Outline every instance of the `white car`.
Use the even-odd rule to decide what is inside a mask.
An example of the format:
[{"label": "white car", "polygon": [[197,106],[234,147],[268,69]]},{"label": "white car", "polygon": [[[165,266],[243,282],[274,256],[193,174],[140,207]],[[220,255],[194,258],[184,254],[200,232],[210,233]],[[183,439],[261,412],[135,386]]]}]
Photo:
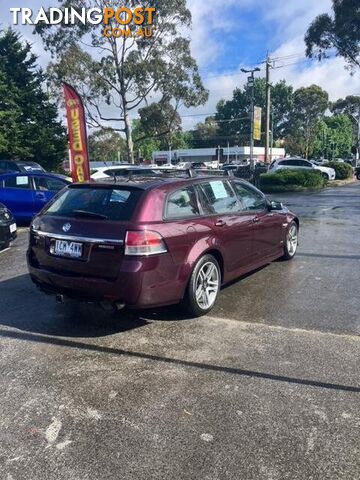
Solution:
[{"label": "white car", "polygon": [[134,176],[154,176],[160,173],[154,169],[144,166],[140,166],[133,165],[129,166],[118,166],[100,167],[96,169],[92,172],[91,179],[97,181],[110,180],[108,179],[119,177],[128,177],[130,173]]},{"label": "white car", "polygon": [[271,164],[269,168],[269,173],[273,173],[280,170],[289,169],[304,169],[308,170],[312,169],[320,171],[324,177],[328,180],[335,180],[336,173],[334,169],[332,168],[317,165],[310,162],[310,161],[299,158],[286,158],[274,160]]}]

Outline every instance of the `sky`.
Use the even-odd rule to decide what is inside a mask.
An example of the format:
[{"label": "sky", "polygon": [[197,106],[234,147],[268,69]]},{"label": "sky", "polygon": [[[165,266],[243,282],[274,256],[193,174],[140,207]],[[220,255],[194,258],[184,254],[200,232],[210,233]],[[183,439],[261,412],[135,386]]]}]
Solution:
[{"label": "sky", "polygon": [[[241,87],[246,81],[247,77],[239,69],[257,66],[263,69],[257,75],[265,76],[263,61],[268,54],[271,58],[278,58],[271,73],[273,82],[284,79],[295,88],[317,84],[328,92],[331,101],[352,94],[360,94],[360,73],[351,76],[342,59],[336,57],[320,62],[305,59],[304,35],[310,23],[317,15],[331,11],[332,0],[188,0],[188,6],[192,14],[191,47],[193,55],[197,61],[203,81],[210,94],[209,100],[206,105],[193,109],[184,109],[180,112],[185,130],[191,128],[197,123],[205,119],[205,115],[215,113],[218,100],[231,98],[234,88]],[[25,1],[1,0],[0,7],[0,21],[1,29],[11,24],[10,7],[29,7],[35,11],[42,7],[57,6],[57,0],[50,1],[30,0]],[[46,66],[50,56],[44,51],[40,38],[32,34],[32,26],[18,27],[25,38],[33,44],[33,50],[39,57],[39,65]]]}]

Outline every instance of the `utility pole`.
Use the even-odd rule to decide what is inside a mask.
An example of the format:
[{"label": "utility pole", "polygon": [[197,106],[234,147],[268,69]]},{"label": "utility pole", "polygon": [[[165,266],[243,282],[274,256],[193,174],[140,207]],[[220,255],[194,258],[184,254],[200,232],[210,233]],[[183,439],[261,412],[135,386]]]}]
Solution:
[{"label": "utility pole", "polygon": [[265,150],[265,163],[271,163],[272,158],[269,159],[269,150],[270,130],[270,123],[271,101],[271,90],[270,75],[270,71],[271,65],[269,56],[266,60],[266,119]]},{"label": "utility pole", "polygon": [[248,78],[248,83],[251,88],[251,92],[250,113],[250,166],[251,176],[253,176],[255,169],[255,165],[253,153],[254,147],[254,90],[254,73],[261,70],[259,68],[255,68],[250,70],[242,69],[240,70],[245,73],[250,73],[250,76]]},{"label": "utility pole", "polygon": [[359,106],[358,115],[357,117],[351,113],[350,114],[354,120],[357,124],[357,143],[356,148],[357,146],[357,152],[355,155],[355,165],[357,168],[360,158],[360,104]]}]

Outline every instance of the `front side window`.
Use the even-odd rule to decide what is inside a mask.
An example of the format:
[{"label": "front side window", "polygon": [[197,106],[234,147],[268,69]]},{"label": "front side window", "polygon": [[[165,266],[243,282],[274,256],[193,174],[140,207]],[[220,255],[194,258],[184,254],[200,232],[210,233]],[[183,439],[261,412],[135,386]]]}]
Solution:
[{"label": "front side window", "polygon": [[261,193],[254,190],[246,187],[240,183],[234,181],[234,187],[237,194],[245,210],[264,210],[266,206],[266,200]]},{"label": "front side window", "polygon": [[171,194],[168,199],[166,207],[166,218],[171,219],[177,219],[193,217],[199,216],[200,214],[199,208],[195,191],[193,187],[189,187],[177,191]]},{"label": "front side window", "polygon": [[239,205],[236,197],[228,182],[219,180],[220,181],[216,180],[199,184],[199,187],[203,193],[204,198],[203,203],[204,211],[208,214],[216,214],[235,213],[239,211]]},{"label": "front side window", "polygon": [[57,192],[59,191],[66,186],[66,183],[61,181],[61,180],[53,178],[41,177],[36,177],[35,175],[34,180],[35,184],[35,188],[36,190]]},{"label": "front side window", "polygon": [[30,180],[31,179],[27,176],[19,175],[20,176],[15,176],[9,177],[4,180],[4,187],[7,188],[27,189],[31,189]]},{"label": "front side window", "polygon": [[300,160],[299,162],[302,167],[313,168],[312,164],[309,162],[305,160]]}]

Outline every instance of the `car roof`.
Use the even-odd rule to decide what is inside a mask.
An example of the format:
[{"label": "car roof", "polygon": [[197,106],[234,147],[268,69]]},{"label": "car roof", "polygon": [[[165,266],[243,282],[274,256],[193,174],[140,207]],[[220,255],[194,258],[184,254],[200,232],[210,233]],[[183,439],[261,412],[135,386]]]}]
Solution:
[{"label": "car roof", "polygon": [[121,181],[114,183],[96,182],[74,183],[70,184],[68,188],[97,188],[118,189],[126,187],[129,188],[143,190],[152,190],[161,187],[170,187],[196,184],[200,181],[217,181],[234,179],[246,185],[247,184],[251,185],[245,180],[239,178],[222,175],[221,176],[209,174],[210,175],[200,175],[192,177],[184,176],[151,178],[145,177],[134,180],[125,181]]},{"label": "car roof", "polygon": [[34,175],[38,177],[49,177],[58,179],[66,181],[65,179],[61,178],[56,174],[54,174],[47,172],[37,172],[31,171],[33,172],[11,172],[0,174],[0,178],[4,178],[18,176],[34,176]]}]

